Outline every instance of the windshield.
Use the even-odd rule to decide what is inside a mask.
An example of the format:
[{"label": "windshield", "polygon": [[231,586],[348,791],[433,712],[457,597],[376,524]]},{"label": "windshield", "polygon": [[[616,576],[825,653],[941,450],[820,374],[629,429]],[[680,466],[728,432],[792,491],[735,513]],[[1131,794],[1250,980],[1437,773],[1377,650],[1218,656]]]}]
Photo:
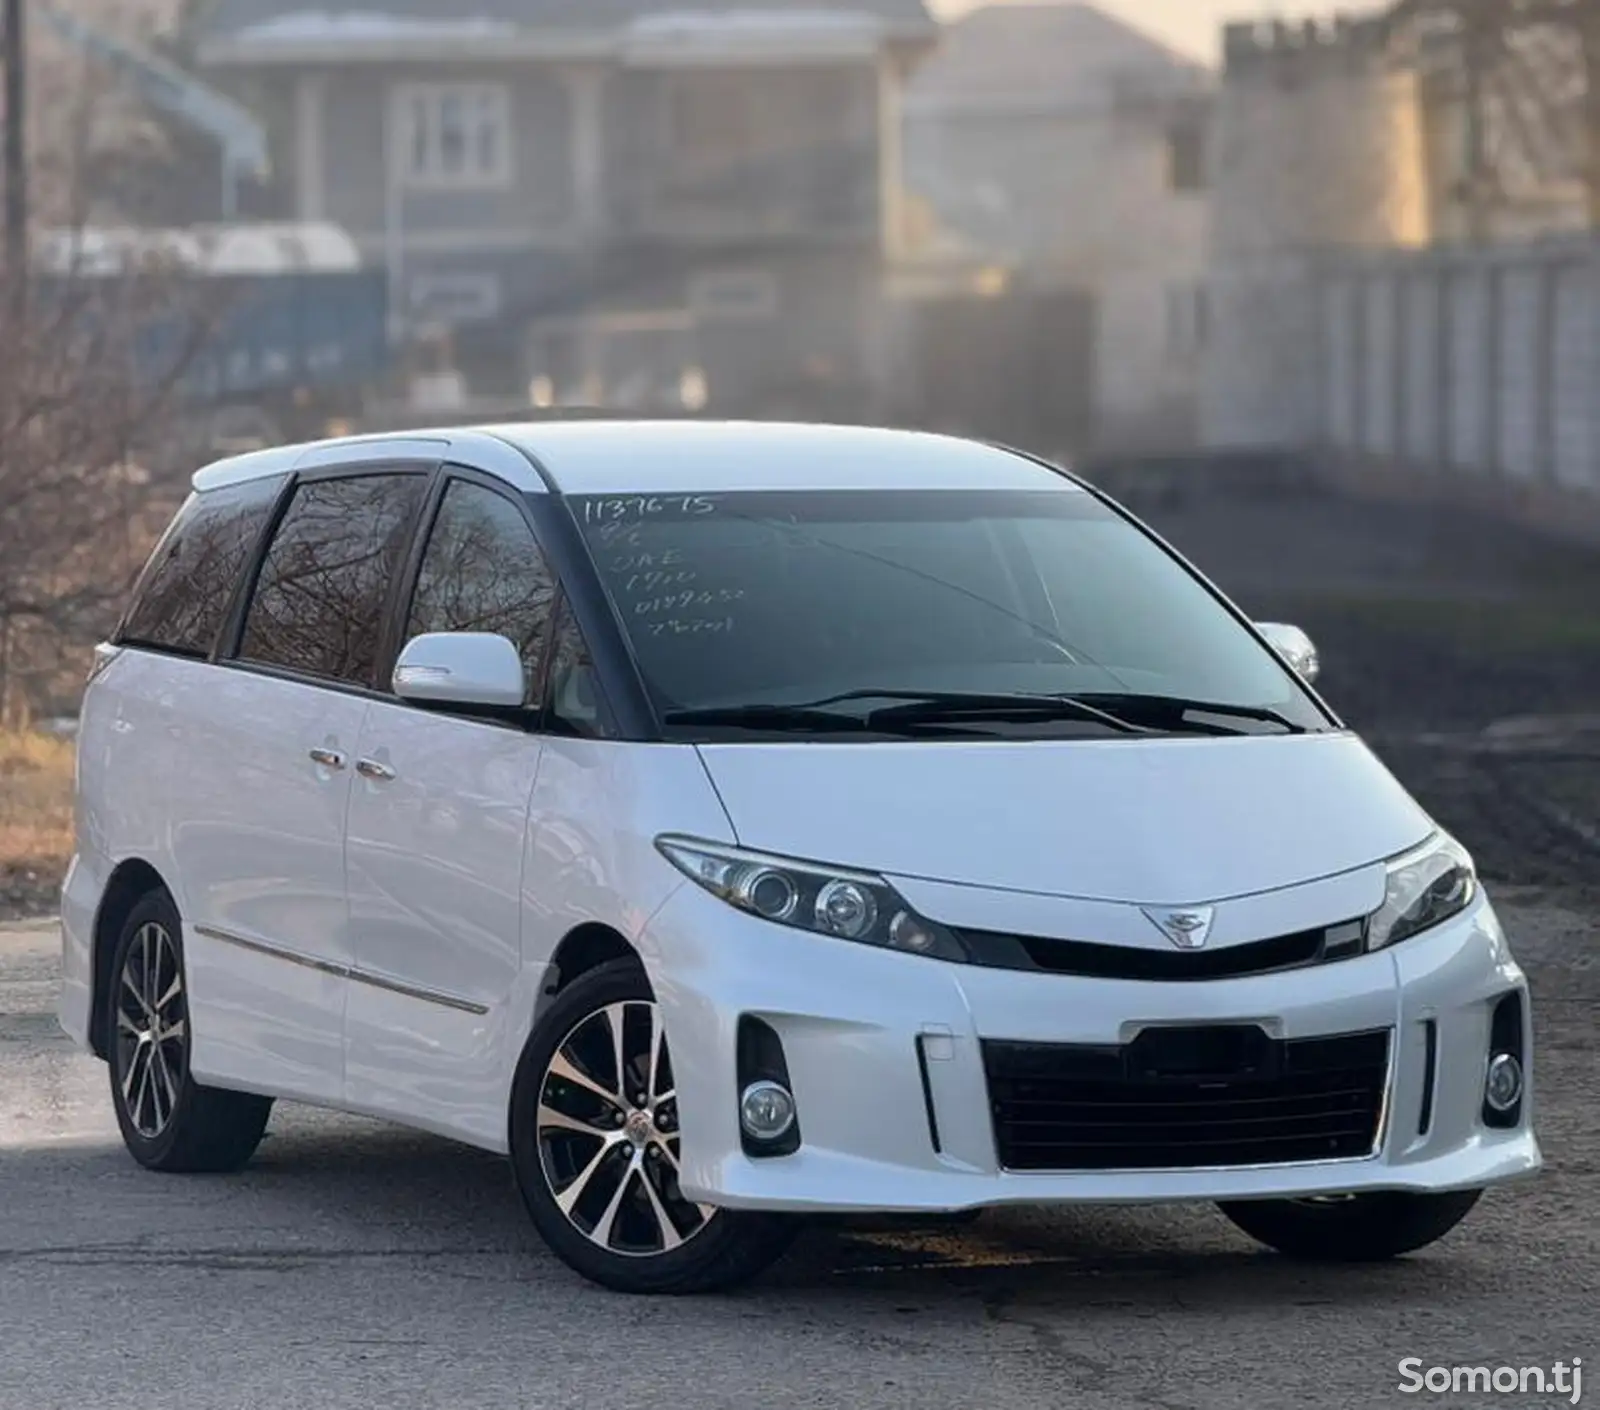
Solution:
[{"label": "windshield", "polygon": [[[888,718],[934,729],[951,696],[971,697],[947,733],[1040,737],[1135,735],[1192,716],[1197,701],[1230,711],[1212,733],[1328,729],[1329,722],[1291,673],[1172,555],[1090,495],[1064,486],[1042,491],[743,491],[690,496],[574,497],[572,506],[656,708],[675,735],[727,737],[745,726],[809,733],[828,716]],[[994,697],[1072,697],[1098,703],[1100,710],[1008,710]],[[876,708],[925,696],[937,699],[913,715]],[[1183,706],[1154,716],[1140,705],[1156,699]],[[811,707],[780,722],[774,707]],[[1128,716],[1137,727],[1111,728]]]}]

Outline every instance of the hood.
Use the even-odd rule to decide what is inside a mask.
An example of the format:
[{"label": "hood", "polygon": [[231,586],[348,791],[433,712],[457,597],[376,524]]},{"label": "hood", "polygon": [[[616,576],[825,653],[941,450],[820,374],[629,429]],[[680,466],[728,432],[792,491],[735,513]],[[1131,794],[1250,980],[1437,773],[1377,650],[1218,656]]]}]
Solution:
[{"label": "hood", "polygon": [[1146,905],[1195,905],[1284,888],[1370,865],[1406,850],[1427,837],[1434,824],[1376,758],[1354,735],[1002,743],[722,744],[699,747],[742,846],[887,874],[1050,895]]}]

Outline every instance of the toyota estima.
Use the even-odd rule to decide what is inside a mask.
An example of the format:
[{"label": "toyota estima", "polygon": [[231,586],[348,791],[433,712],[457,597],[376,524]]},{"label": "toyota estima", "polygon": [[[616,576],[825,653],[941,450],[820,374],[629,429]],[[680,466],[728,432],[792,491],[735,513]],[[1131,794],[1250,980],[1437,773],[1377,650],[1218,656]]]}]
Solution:
[{"label": "toyota estima", "polygon": [[946,1215],[1014,1204],[1213,1201],[1254,1238],[1293,1256],[1370,1259],[1405,1254],[1445,1235],[1492,1184],[1534,1172],[1528,991],[1470,861],[1311,689],[1315,653],[1293,628],[1254,625],[1169,547],[1084,483],[1022,455],[953,438],[841,428],[592,422],[335,442],[252,454],[203,469],[95,665],[81,724],[77,853],[64,893],[64,1028],[108,1062],[116,1116],[133,1157],[158,1171],[231,1170],[252,1156],[276,1097],[379,1116],[509,1155],[531,1217],[556,1254],[587,1277],[626,1291],[685,1291],[731,1285],[769,1264],[807,1215],[852,1212]]}]

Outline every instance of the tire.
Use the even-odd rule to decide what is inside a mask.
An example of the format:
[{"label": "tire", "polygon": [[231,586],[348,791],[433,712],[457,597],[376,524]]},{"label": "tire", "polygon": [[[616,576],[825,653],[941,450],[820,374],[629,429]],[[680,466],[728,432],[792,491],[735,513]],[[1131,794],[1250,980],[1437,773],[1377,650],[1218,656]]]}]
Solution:
[{"label": "tire", "polygon": [[1321,1262],[1378,1262],[1408,1254],[1440,1240],[1460,1223],[1481,1199],[1481,1189],[1433,1194],[1386,1192],[1350,1196],[1339,1200],[1274,1200],[1221,1203],[1219,1209],[1245,1234],[1291,1258]]},{"label": "tire", "polygon": [[190,1026],[180,918],[171,897],[161,890],[144,896],[129,913],[114,948],[105,1005],[104,1034],[113,1104],[125,1145],[136,1161],[148,1169],[172,1173],[219,1173],[235,1171],[247,1163],[261,1141],[272,1106],[272,1099],[199,1086],[189,1074]]},{"label": "tire", "polygon": [[[615,1291],[634,1294],[696,1294],[726,1290],[756,1277],[785,1252],[799,1225],[793,1217],[692,1205],[678,1191],[675,1173],[680,1148],[669,1056],[649,981],[635,960],[610,961],[578,978],[558,995],[528,1040],[514,1084],[510,1125],[512,1165],[529,1216],[551,1251],[581,1276]],[[619,1015],[624,1045],[621,1079],[611,1043]],[[652,1078],[648,1054],[659,1053]]]}]

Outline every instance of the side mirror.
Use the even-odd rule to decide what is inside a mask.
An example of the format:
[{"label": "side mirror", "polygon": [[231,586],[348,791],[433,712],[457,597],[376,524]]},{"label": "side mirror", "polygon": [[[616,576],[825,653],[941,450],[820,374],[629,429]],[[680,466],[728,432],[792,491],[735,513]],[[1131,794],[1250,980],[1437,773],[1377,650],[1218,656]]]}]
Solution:
[{"label": "side mirror", "polygon": [[469,706],[514,708],[523,705],[526,692],[523,666],[517,649],[509,639],[495,633],[429,633],[413,638],[402,651],[394,669],[392,683],[396,696],[409,701]]},{"label": "side mirror", "polygon": [[1316,647],[1307,634],[1296,626],[1279,623],[1257,623],[1257,629],[1283,661],[1309,684],[1316,681],[1320,673],[1320,661]]}]

